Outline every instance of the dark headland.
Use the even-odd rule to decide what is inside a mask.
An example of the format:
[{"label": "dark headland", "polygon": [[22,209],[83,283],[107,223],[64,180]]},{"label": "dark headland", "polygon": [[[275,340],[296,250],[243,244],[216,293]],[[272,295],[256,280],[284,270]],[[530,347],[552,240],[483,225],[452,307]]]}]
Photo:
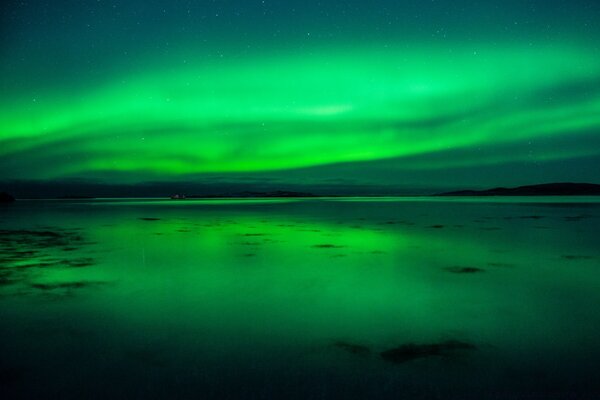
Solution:
[{"label": "dark headland", "polygon": [[[396,194],[372,194],[368,193],[354,194],[363,197],[391,197],[454,196],[600,196],[600,184],[584,183],[547,183],[533,185],[521,186],[512,188],[500,187],[482,190],[462,190],[431,194],[412,194],[408,193]],[[280,190],[271,191],[249,191],[196,194],[190,195],[174,194],[169,197],[174,200],[195,199],[236,199],[269,198],[331,198],[353,196],[352,194],[328,194]],[[55,199],[68,200],[101,198],[104,196],[82,195],[64,195],[56,197],[35,196],[26,198],[43,199]],[[0,203],[7,204],[15,201],[15,197],[7,192],[0,192]],[[125,196],[144,198],[146,196]],[[116,195],[107,197],[121,197]]]},{"label": "dark headland", "polygon": [[15,198],[11,195],[8,193],[4,192],[0,192],[0,203],[11,203],[15,201]]},{"label": "dark headland", "polygon": [[549,183],[542,184],[522,186],[511,188],[500,187],[486,190],[464,190],[441,193],[437,196],[567,196],[600,195],[600,185],[588,183]]},{"label": "dark headland", "polygon": [[[582,183],[549,183],[507,188],[501,187],[484,190],[463,190],[434,194],[434,196],[580,196],[587,195],[589,196],[600,195],[600,184]],[[230,198],[234,199],[253,198],[308,198],[331,197],[343,197],[343,195],[328,194],[326,195],[303,192],[285,191],[278,190],[276,191],[247,191],[231,193],[213,194],[181,195],[174,195],[170,198],[179,200],[186,199],[215,199],[220,198],[225,199]],[[388,197],[384,195],[374,195],[364,194],[360,197]],[[403,194],[402,196],[415,196]]]}]

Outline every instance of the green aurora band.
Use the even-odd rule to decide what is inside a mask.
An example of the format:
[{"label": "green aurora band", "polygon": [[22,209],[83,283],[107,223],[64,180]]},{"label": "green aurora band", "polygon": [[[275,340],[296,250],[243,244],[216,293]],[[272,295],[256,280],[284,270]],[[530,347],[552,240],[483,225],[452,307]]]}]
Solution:
[{"label": "green aurora band", "polygon": [[[242,173],[285,170],[346,162],[400,159],[439,152],[499,145],[523,144],[538,139],[569,139],[566,146],[552,146],[532,157],[541,161],[600,155],[600,147],[585,145],[585,138],[596,137],[600,124],[600,58],[592,47],[553,43],[545,46],[504,45],[486,51],[485,46],[439,47],[425,46],[415,49],[332,48],[288,54],[280,53],[240,60],[189,61],[183,69],[149,61],[140,71],[88,86],[66,90],[49,87],[33,96],[29,93],[5,94],[0,99],[0,179],[54,179],[109,176],[119,182],[139,182],[159,177],[177,179],[209,173]],[[506,152],[478,158],[444,158],[429,162],[412,163],[411,169],[431,169],[506,163],[533,156]]]}]

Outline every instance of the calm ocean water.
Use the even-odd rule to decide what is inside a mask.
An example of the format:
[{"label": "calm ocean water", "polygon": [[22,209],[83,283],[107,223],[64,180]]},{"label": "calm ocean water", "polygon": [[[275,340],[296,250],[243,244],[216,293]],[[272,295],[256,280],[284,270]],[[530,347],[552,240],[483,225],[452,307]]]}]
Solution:
[{"label": "calm ocean water", "polygon": [[0,207],[0,390],[4,397],[59,398],[299,398],[303,399],[352,398],[493,398],[598,398],[600,386],[600,198],[447,198],[227,200],[123,200],[23,201]]}]

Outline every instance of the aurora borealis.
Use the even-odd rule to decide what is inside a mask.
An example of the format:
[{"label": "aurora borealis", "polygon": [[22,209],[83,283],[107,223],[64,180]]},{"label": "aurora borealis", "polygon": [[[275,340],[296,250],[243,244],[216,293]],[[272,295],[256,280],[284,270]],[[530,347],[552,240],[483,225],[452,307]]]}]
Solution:
[{"label": "aurora borealis", "polygon": [[0,399],[146,399],[425,400],[600,399],[600,64],[600,0],[0,0]]},{"label": "aurora borealis", "polygon": [[507,185],[566,180],[600,182],[600,30],[595,22],[600,6],[592,0],[568,2],[549,1],[492,1],[479,4],[469,1],[344,2],[324,1],[307,5],[301,2],[237,1],[93,1],[83,5],[69,1],[9,2],[3,7],[0,92],[0,181],[33,181],[52,182],[78,180],[101,184],[128,184],[150,182],[268,182],[273,185],[329,186],[334,192],[336,185],[423,188]]}]

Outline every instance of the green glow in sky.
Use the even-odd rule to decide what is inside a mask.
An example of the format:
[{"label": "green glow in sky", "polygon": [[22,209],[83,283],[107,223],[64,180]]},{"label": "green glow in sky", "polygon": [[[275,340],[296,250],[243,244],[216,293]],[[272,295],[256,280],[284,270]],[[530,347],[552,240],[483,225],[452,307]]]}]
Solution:
[{"label": "green glow in sky", "polygon": [[[600,60],[585,49],[572,46],[550,46],[537,48],[507,47],[490,51],[467,48],[451,51],[428,47],[417,51],[387,50],[323,51],[319,53],[274,56],[234,63],[197,64],[175,69],[149,66],[137,74],[119,77],[108,83],[67,93],[55,90],[36,98],[6,99],[1,104],[2,140],[1,157],[17,159],[34,151],[42,161],[39,168],[21,166],[21,178],[54,178],[83,176],[91,171],[122,171],[136,175],[138,180],[153,174],[181,175],[209,172],[240,172],[277,170],[359,160],[373,160],[504,142],[526,141],[542,136],[574,135],[600,127],[600,90],[573,93],[581,86],[600,77]],[[495,156],[496,162],[511,160],[511,153]],[[559,157],[570,149],[562,149],[554,154],[544,154],[539,157]],[[600,150],[591,148],[588,154],[597,154]],[[458,160],[447,160],[449,166]]]},{"label": "green glow in sky", "polygon": [[469,0],[403,1],[252,1],[232,0],[211,2],[118,0],[95,2],[80,7],[69,1],[10,2],[0,20],[4,41],[0,45],[0,185],[11,181],[64,182],[91,182],[114,185],[171,183],[248,185],[249,179],[279,188],[288,185],[337,192],[341,185],[428,188],[527,184],[554,181],[597,181],[600,169],[600,31],[596,23],[600,7],[595,0],[474,1]]}]

